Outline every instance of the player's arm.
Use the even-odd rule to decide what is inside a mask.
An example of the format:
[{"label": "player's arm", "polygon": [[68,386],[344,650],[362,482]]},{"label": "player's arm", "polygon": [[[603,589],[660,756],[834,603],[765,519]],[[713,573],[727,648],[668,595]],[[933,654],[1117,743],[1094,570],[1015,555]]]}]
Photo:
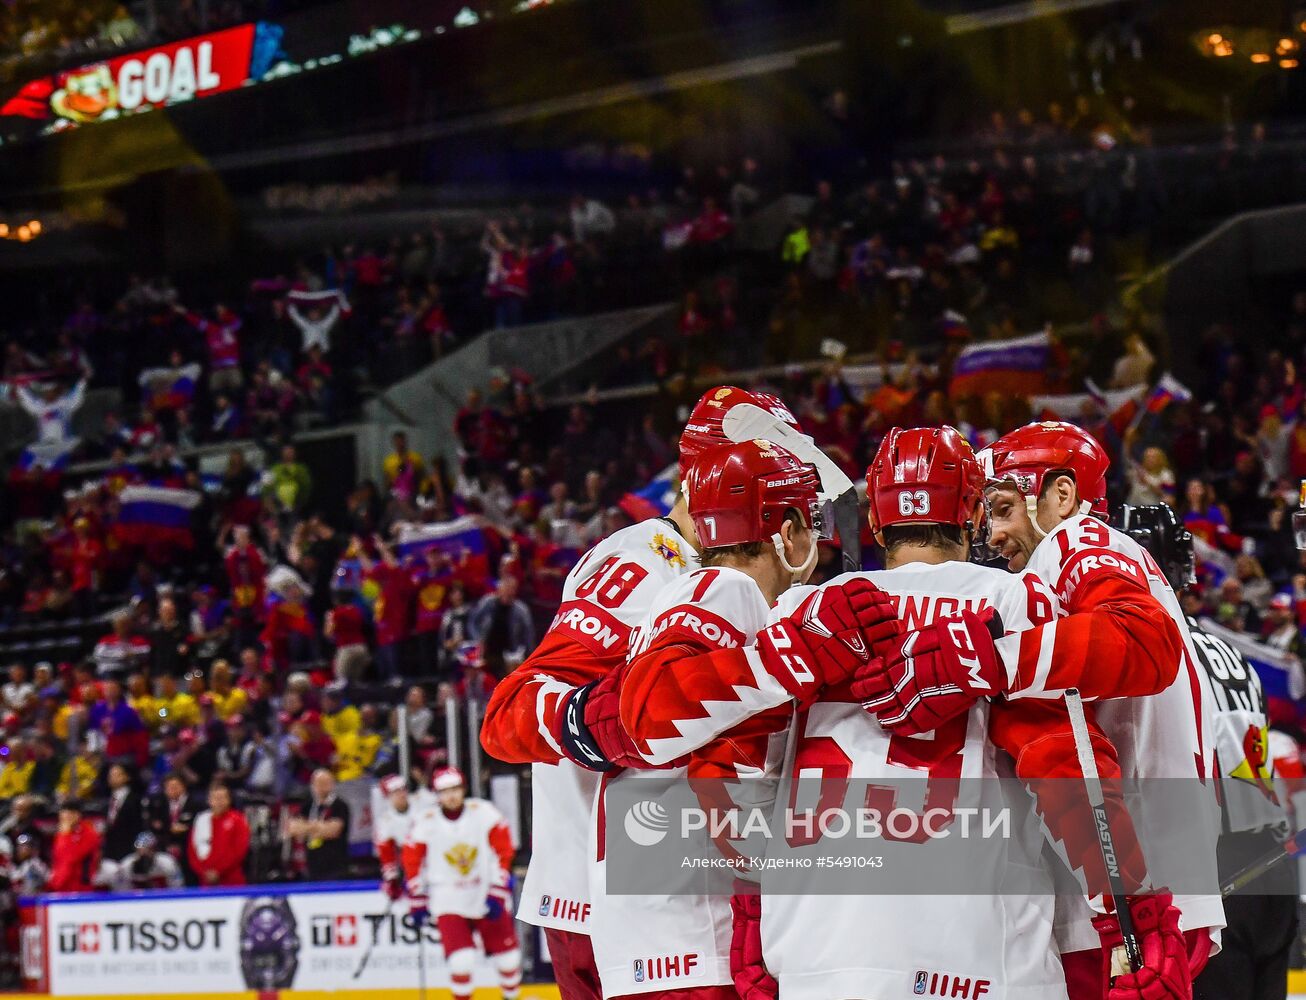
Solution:
[{"label": "player's arm", "polygon": [[427,846],[424,825],[419,819],[414,825],[408,838],[401,849],[402,868],[408,895],[414,899],[426,897],[425,865],[427,854]]},{"label": "player's arm", "polygon": [[[897,632],[899,628],[890,598],[867,580],[856,579],[816,590],[792,613],[759,632],[755,646],[706,650],[680,631],[667,627],[645,651],[632,659],[622,671],[619,720],[643,759],[655,765],[664,764],[695,751],[722,736],[751,717],[783,705],[808,702],[826,685],[843,679],[864,663],[875,640]],[[702,608],[689,606],[684,613],[702,615]],[[677,608],[662,617],[669,621]]]},{"label": "player's arm", "polygon": [[[1110,892],[1095,826],[1096,819],[1084,793],[1083,778],[1067,708],[1063,700],[1025,699],[1009,702],[999,698],[990,706],[989,739],[1013,759],[1017,776],[1030,790],[1052,846],[1062,852],[1077,876],[1082,878],[1090,896]],[[1146,881],[1146,866],[1131,818],[1124,805],[1118,750],[1096,721],[1091,704],[1085,710],[1093,756],[1097,767],[1122,876],[1130,892],[1136,892]]]},{"label": "player's arm", "polygon": [[1144,568],[1124,554],[1104,549],[1084,548],[1071,553],[1062,563],[1055,590],[1068,616],[998,640],[996,644],[1002,667],[1001,689],[1009,697],[1059,697],[1068,689],[1077,687],[1084,698],[1136,697],[1155,694],[1167,689],[1176,677],[1185,649],[1181,627],[1151,591]]},{"label": "player's arm", "polygon": [[[1040,575],[1028,572],[1020,578],[1034,601],[1040,594],[1049,607],[1058,599],[1066,617],[1029,616],[1045,623],[1004,636],[1001,617],[968,612],[937,620],[926,627],[876,646],[877,658],[855,674],[852,690],[887,728],[913,734],[929,731],[967,710],[979,697],[1054,698],[1075,687],[1088,699],[1150,695],[1166,689],[1175,679],[1185,650],[1181,628],[1151,591],[1144,568],[1126,555],[1096,546],[1070,549],[1056,569],[1056,587],[1046,588]],[[1061,530],[1044,545],[1063,543],[1069,530],[1083,529],[1082,524]],[[1103,542],[1108,539],[1106,526],[1094,521],[1088,532],[1100,531]]]},{"label": "player's arm", "polygon": [[555,626],[527,659],[495,687],[488,704],[481,732],[482,747],[492,756],[508,763],[555,763],[567,757],[553,734],[557,730],[565,699],[581,687],[597,680],[619,665],[626,648],[625,639],[617,644],[622,654],[598,654],[590,637]]},{"label": "player's arm", "polygon": [[625,661],[632,628],[641,620],[650,601],[662,584],[663,576],[652,572],[637,559],[614,553],[601,560],[593,550],[571,571],[566,588],[569,599],[563,601],[545,637],[527,659],[494,688],[482,727],[481,742],[488,754],[509,763],[556,763],[568,757],[556,739],[566,700]]}]

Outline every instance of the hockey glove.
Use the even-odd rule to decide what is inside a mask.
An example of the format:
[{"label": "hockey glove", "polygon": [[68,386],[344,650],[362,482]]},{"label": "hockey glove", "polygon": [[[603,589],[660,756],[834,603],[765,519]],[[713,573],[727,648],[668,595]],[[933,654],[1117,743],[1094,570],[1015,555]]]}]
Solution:
[{"label": "hockey glove", "polygon": [[494,881],[488,893],[486,902],[488,919],[497,920],[511,907],[513,899],[512,887],[513,881],[511,873],[501,868],[496,874]]},{"label": "hockey glove", "polygon": [[409,918],[415,928],[422,928],[430,922],[430,914],[427,900],[423,898],[412,899],[409,911]]},{"label": "hockey glove", "polygon": [[613,670],[600,679],[573,690],[566,695],[554,716],[554,738],[566,757],[585,769],[602,772],[617,767],[648,767],[620,722],[620,670]]},{"label": "hockey glove", "polygon": [[398,901],[404,894],[404,885],[402,876],[397,866],[387,866],[382,869],[382,890],[391,901]]},{"label": "hockey glove", "polygon": [[884,591],[865,579],[853,579],[846,583],[816,590],[796,611],[767,628],[759,635],[756,649],[765,669],[801,704],[809,702],[821,688],[843,681],[866,664],[876,643],[891,642],[902,630],[891,600]]},{"label": "hockey glove", "polygon": [[[1179,928],[1180,911],[1174,906],[1172,894],[1164,889],[1146,895],[1126,897],[1144,962],[1137,972],[1129,971],[1128,964],[1111,961],[1119,948],[1123,952],[1123,940],[1116,915],[1112,914],[1094,916],[1093,921],[1103,945],[1103,959],[1108,983],[1107,1000],[1189,1000],[1192,996],[1192,979],[1184,937]],[[1122,973],[1111,978],[1113,971]]]},{"label": "hockey glove", "polygon": [[910,735],[931,731],[968,710],[978,698],[999,694],[1002,668],[993,640],[1003,635],[1002,620],[991,608],[978,613],[966,612],[937,620],[927,627],[877,644],[876,657],[855,673],[850,690],[886,729]]},{"label": "hockey glove", "polygon": [[763,959],[760,926],[762,900],[755,888],[747,893],[733,895],[731,899],[732,919],[732,934],[730,950],[730,964],[732,979],[741,1000],[775,1000],[778,995],[778,984],[766,969]]}]

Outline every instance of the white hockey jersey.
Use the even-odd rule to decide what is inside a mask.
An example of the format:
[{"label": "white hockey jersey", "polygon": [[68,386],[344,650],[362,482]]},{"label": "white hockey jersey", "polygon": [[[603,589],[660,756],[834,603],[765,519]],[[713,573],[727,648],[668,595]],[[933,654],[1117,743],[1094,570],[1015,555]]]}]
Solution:
[{"label": "white hockey jersey", "polygon": [[[624,528],[594,546],[571,571],[564,584],[562,602],[548,634],[534,656],[547,651],[551,639],[569,656],[568,644],[579,642],[588,650],[600,651],[617,663],[624,662],[633,629],[643,621],[661,588],[698,565],[694,548],[667,519],[652,519]],[[518,918],[535,926],[588,933],[591,925],[589,825],[599,785],[599,775],[563,759],[556,763],[532,763],[532,854],[519,903]],[[545,677],[538,686],[537,700],[543,700],[567,686]],[[540,735],[560,753],[550,734],[541,729]]]},{"label": "white hockey jersey", "polygon": [[[1042,839],[1034,823],[1016,828],[1008,867],[1022,866],[1022,883],[1041,886],[1040,892],[958,895],[768,895],[763,880],[762,937],[765,961],[786,1000],[931,996],[983,996],[992,1000],[1057,1000],[1067,993],[1053,938],[1053,884],[1037,863]],[[980,701],[954,723],[918,737],[890,735],[851,695],[841,695],[834,689],[800,715],[798,736],[784,766],[789,779],[814,777],[833,766],[852,779],[920,778],[921,773],[946,780],[1010,777],[1013,772],[986,736],[990,706]],[[1010,630],[1028,628],[1046,619],[1051,606],[1046,591],[1003,571],[950,561],[939,565],[913,563],[891,570],[841,576],[834,583],[860,575],[889,593],[908,628],[921,628],[938,618],[993,607]],[[793,612],[813,589],[790,590],[772,611],[772,621]]]},{"label": "white hockey jersey", "polygon": [[[703,895],[611,895],[606,892],[605,837],[606,803],[596,801],[591,888],[594,909],[590,935],[605,997],[732,984],[729,948],[732,923],[730,897]],[[659,638],[692,646],[706,652],[715,648],[752,646],[770,611],[763,592],[750,576],[729,567],[699,569],[667,585],[658,595],[631,643],[632,658]],[[768,764],[779,767],[783,735],[764,742],[753,761],[739,761],[733,771],[739,775],[761,776]],[[603,796],[624,781],[640,781],[639,772],[616,772],[603,783]],[[668,780],[689,777],[697,764],[662,770],[658,774]]]},{"label": "white hockey jersey", "polygon": [[500,871],[510,868],[513,850],[510,830],[503,815],[487,800],[468,798],[457,818],[450,818],[438,806],[424,810],[413,823],[404,851],[405,868],[410,877],[410,895],[428,897],[430,911],[435,915],[453,914],[477,920],[487,915],[487,897]]},{"label": "white hockey jersey", "polygon": [[385,876],[385,869],[392,865],[397,866],[401,865],[401,853],[419,816],[438,805],[433,794],[425,789],[419,789],[408,794],[409,805],[406,811],[400,812],[383,799],[374,814],[373,829],[373,842]]},{"label": "white hockey jersey", "polygon": [[[1148,588],[1178,625],[1184,640],[1185,656],[1169,688],[1153,696],[1109,699],[1096,703],[1096,719],[1117,748],[1124,786],[1159,779],[1186,779],[1203,782],[1210,793],[1209,808],[1202,812],[1200,832],[1190,827],[1179,831],[1167,817],[1150,811],[1148,795],[1126,795],[1126,804],[1133,817],[1154,877],[1158,860],[1179,851],[1191,858],[1195,837],[1209,858],[1213,884],[1217,877],[1216,844],[1219,834],[1219,811],[1215,796],[1213,697],[1209,683],[1198,663],[1185,617],[1171,587],[1149,554],[1135,540],[1088,515],[1078,515],[1065,521],[1047,535],[1035,549],[1024,573],[1045,581],[1058,599],[1058,615],[1065,615],[1075,588],[1092,569],[1090,560],[1107,551],[1132,574],[1147,578]],[[1062,896],[1058,908],[1058,939],[1063,951],[1091,950],[1100,947],[1087,901]],[[1176,893],[1175,904],[1181,909],[1181,929],[1212,928],[1218,946],[1218,931],[1225,923],[1220,896]],[[1177,835],[1172,849],[1163,832],[1168,829]],[[1042,645],[1050,659],[1052,644],[1047,637]]]}]

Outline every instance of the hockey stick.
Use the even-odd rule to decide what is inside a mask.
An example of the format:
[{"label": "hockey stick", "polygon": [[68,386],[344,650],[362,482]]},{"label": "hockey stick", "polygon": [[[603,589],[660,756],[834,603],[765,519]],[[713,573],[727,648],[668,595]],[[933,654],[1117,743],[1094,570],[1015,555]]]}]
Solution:
[{"label": "hockey stick", "polygon": [[1137,972],[1142,966],[1141,951],[1127,902],[1097,766],[1093,753],[1082,700],[1077,689],[1068,689],[1065,698],[1077,754],[1088,799],[1094,815],[1094,824],[1127,957],[1132,971]]},{"label": "hockey stick", "polygon": [[861,570],[861,513],[859,497],[854,487],[833,500],[832,509],[834,524],[839,534],[842,557],[842,572],[857,572]]},{"label": "hockey stick", "polygon": [[425,932],[425,924],[418,927],[418,965],[419,987],[419,1000],[427,1000],[426,979],[426,975],[424,958]]},{"label": "hockey stick", "polygon": [[1238,892],[1286,860],[1297,857],[1306,852],[1306,830],[1296,832],[1276,849],[1266,853],[1231,876],[1221,887],[1221,896],[1225,898]]},{"label": "hockey stick", "polygon": [[372,953],[378,942],[380,924],[388,920],[390,916],[396,901],[394,898],[390,898],[381,919],[374,924],[371,940],[352,975],[352,979],[357,980],[361,975],[369,961]]},{"label": "hockey stick", "polygon": [[855,486],[845,473],[806,435],[755,404],[745,403],[731,408],[723,418],[722,431],[734,442],[762,439],[770,440],[789,451],[801,461],[815,466],[820,477],[822,494],[831,501],[835,525],[839,532],[842,551],[842,568],[844,572],[861,570],[860,533],[860,503]]}]

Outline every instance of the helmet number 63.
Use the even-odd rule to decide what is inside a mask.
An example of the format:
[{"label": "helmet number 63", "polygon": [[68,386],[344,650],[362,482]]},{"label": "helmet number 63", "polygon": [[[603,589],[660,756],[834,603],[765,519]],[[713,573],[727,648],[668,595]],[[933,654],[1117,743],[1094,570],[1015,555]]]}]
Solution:
[{"label": "helmet number 63", "polygon": [[906,516],[915,515],[927,515],[930,511],[930,498],[928,492],[923,490],[901,491],[898,495],[898,507],[900,515]]}]

